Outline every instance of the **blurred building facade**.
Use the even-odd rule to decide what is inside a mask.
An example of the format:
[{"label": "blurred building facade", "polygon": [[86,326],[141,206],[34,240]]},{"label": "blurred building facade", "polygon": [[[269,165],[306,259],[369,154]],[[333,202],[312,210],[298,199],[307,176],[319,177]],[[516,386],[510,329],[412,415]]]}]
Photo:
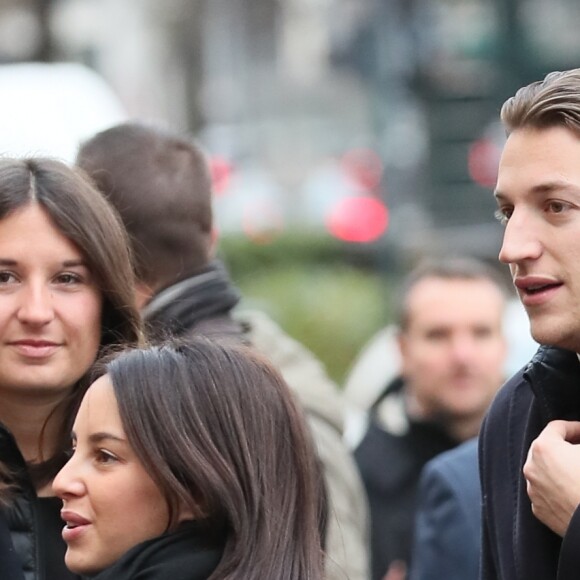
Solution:
[{"label": "blurred building facade", "polygon": [[[319,221],[346,196],[371,195],[387,204],[390,210],[389,230],[383,241],[418,252],[437,243],[491,256],[498,250],[501,230],[492,222],[495,169],[503,138],[497,123],[499,105],[520,85],[543,76],[549,70],[580,66],[580,38],[574,27],[580,15],[580,4],[573,0],[408,0],[130,0],[0,0],[0,62],[35,60],[70,60],[84,63],[105,76],[133,117],[163,120],[173,126],[194,131],[213,154],[227,160],[234,169],[229,197],[219,201],[225,213],[251,191],[262,191],[263,221],[300,224]],[[354,179],[344,168],[344,155],[365,150],[381,161],[374,183]]]}]

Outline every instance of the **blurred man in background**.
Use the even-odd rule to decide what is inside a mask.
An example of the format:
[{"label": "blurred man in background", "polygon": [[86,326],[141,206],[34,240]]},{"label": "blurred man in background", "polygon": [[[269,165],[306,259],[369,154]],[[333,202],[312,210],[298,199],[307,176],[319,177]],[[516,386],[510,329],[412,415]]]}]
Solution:
[{"label": "blurred man in background", "polygon": [[398,314],[398,342],[401,358],[401,375],[389,384],[372,409],[368,428],[355,453],[368,494],[371,513],[371,552],[373,580],[403,578],[411,557],[417,487],[422,468],[431,458],[477,435],[483,416],[502,381],[507,346],[502,327],[506,296],[503,282],[495,270],[474,259],[456,258],[424,263],[410,274],[403,287]]},{"label": "blurred man in background", "polygon": [[283,333],[273,321],[261,313],[245,313],[234,316],[233,310],[240,298],[221,263],[213,258],[216,239],[211,208],[212,186],[207,160],[199,148],[188,139],[167,131],[138,124],[122,124],[100,133],[82,145],[77,157],[77,164],[88,172],[108,199],[117,209],[131,237],[138,282],[136,301],[141,309],[152,336],[172,335],[185,337],[197,333],[251,343],[269,357],[279,369],[305,410],[324,470],[327,495],[329,502],[328,522],[324,531],[327,554],[327,579],[332,580],[368,580],[368,518],[364,489],[352,457],[342,441],[343,409],[339,393],[319,362],[307,349]]}]

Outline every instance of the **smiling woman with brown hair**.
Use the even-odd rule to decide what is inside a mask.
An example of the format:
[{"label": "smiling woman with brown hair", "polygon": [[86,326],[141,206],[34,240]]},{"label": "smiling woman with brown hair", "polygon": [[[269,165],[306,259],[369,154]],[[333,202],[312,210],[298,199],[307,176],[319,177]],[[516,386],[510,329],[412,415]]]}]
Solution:
[{"label": "smiling woman with brown hair", "polygon": [[[132,271],[125,232],[114,212],[95,188],[79,173],[56,161],[45,159],[0,159],[0,506],[0,562],[16,571],[13,577],[34,580],[74,578],[63,565],[64,546],[58,528],[59,500],[52,495],[51,480],[66,460],[73,411],[87,386],[86,375],[102,348],[115,344],[139,343],[141,332],[138,314],[133,306]],[[3,575],[3,580],[12,580],[11,576]]]}]

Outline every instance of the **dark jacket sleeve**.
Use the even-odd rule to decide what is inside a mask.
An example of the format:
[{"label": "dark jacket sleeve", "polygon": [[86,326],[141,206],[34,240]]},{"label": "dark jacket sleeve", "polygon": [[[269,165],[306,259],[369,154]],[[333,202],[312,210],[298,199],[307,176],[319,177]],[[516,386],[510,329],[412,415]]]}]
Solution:
[{"label": "dark jacket sleeve", "polygon": [[419,502],[416,523],[411,574],[409,580],[478,580],[480,537],[480,497],[477,461],[477,447],[474,441],[465,450],[460,448],[444,454],[427,464],[422,475],[419,492]]}]

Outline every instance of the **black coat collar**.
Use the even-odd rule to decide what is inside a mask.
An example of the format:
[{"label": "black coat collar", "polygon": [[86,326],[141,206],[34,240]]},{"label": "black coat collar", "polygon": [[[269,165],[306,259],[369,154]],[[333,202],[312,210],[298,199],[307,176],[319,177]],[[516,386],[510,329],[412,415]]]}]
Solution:
[{"label": "black coat collar", "polygon": [[580,420],[580,362],[575,352],[549,346],[541,346],[528,365],[524,372],[524,377],[530,384],[546,421],[557,419],[570,420]]}]

